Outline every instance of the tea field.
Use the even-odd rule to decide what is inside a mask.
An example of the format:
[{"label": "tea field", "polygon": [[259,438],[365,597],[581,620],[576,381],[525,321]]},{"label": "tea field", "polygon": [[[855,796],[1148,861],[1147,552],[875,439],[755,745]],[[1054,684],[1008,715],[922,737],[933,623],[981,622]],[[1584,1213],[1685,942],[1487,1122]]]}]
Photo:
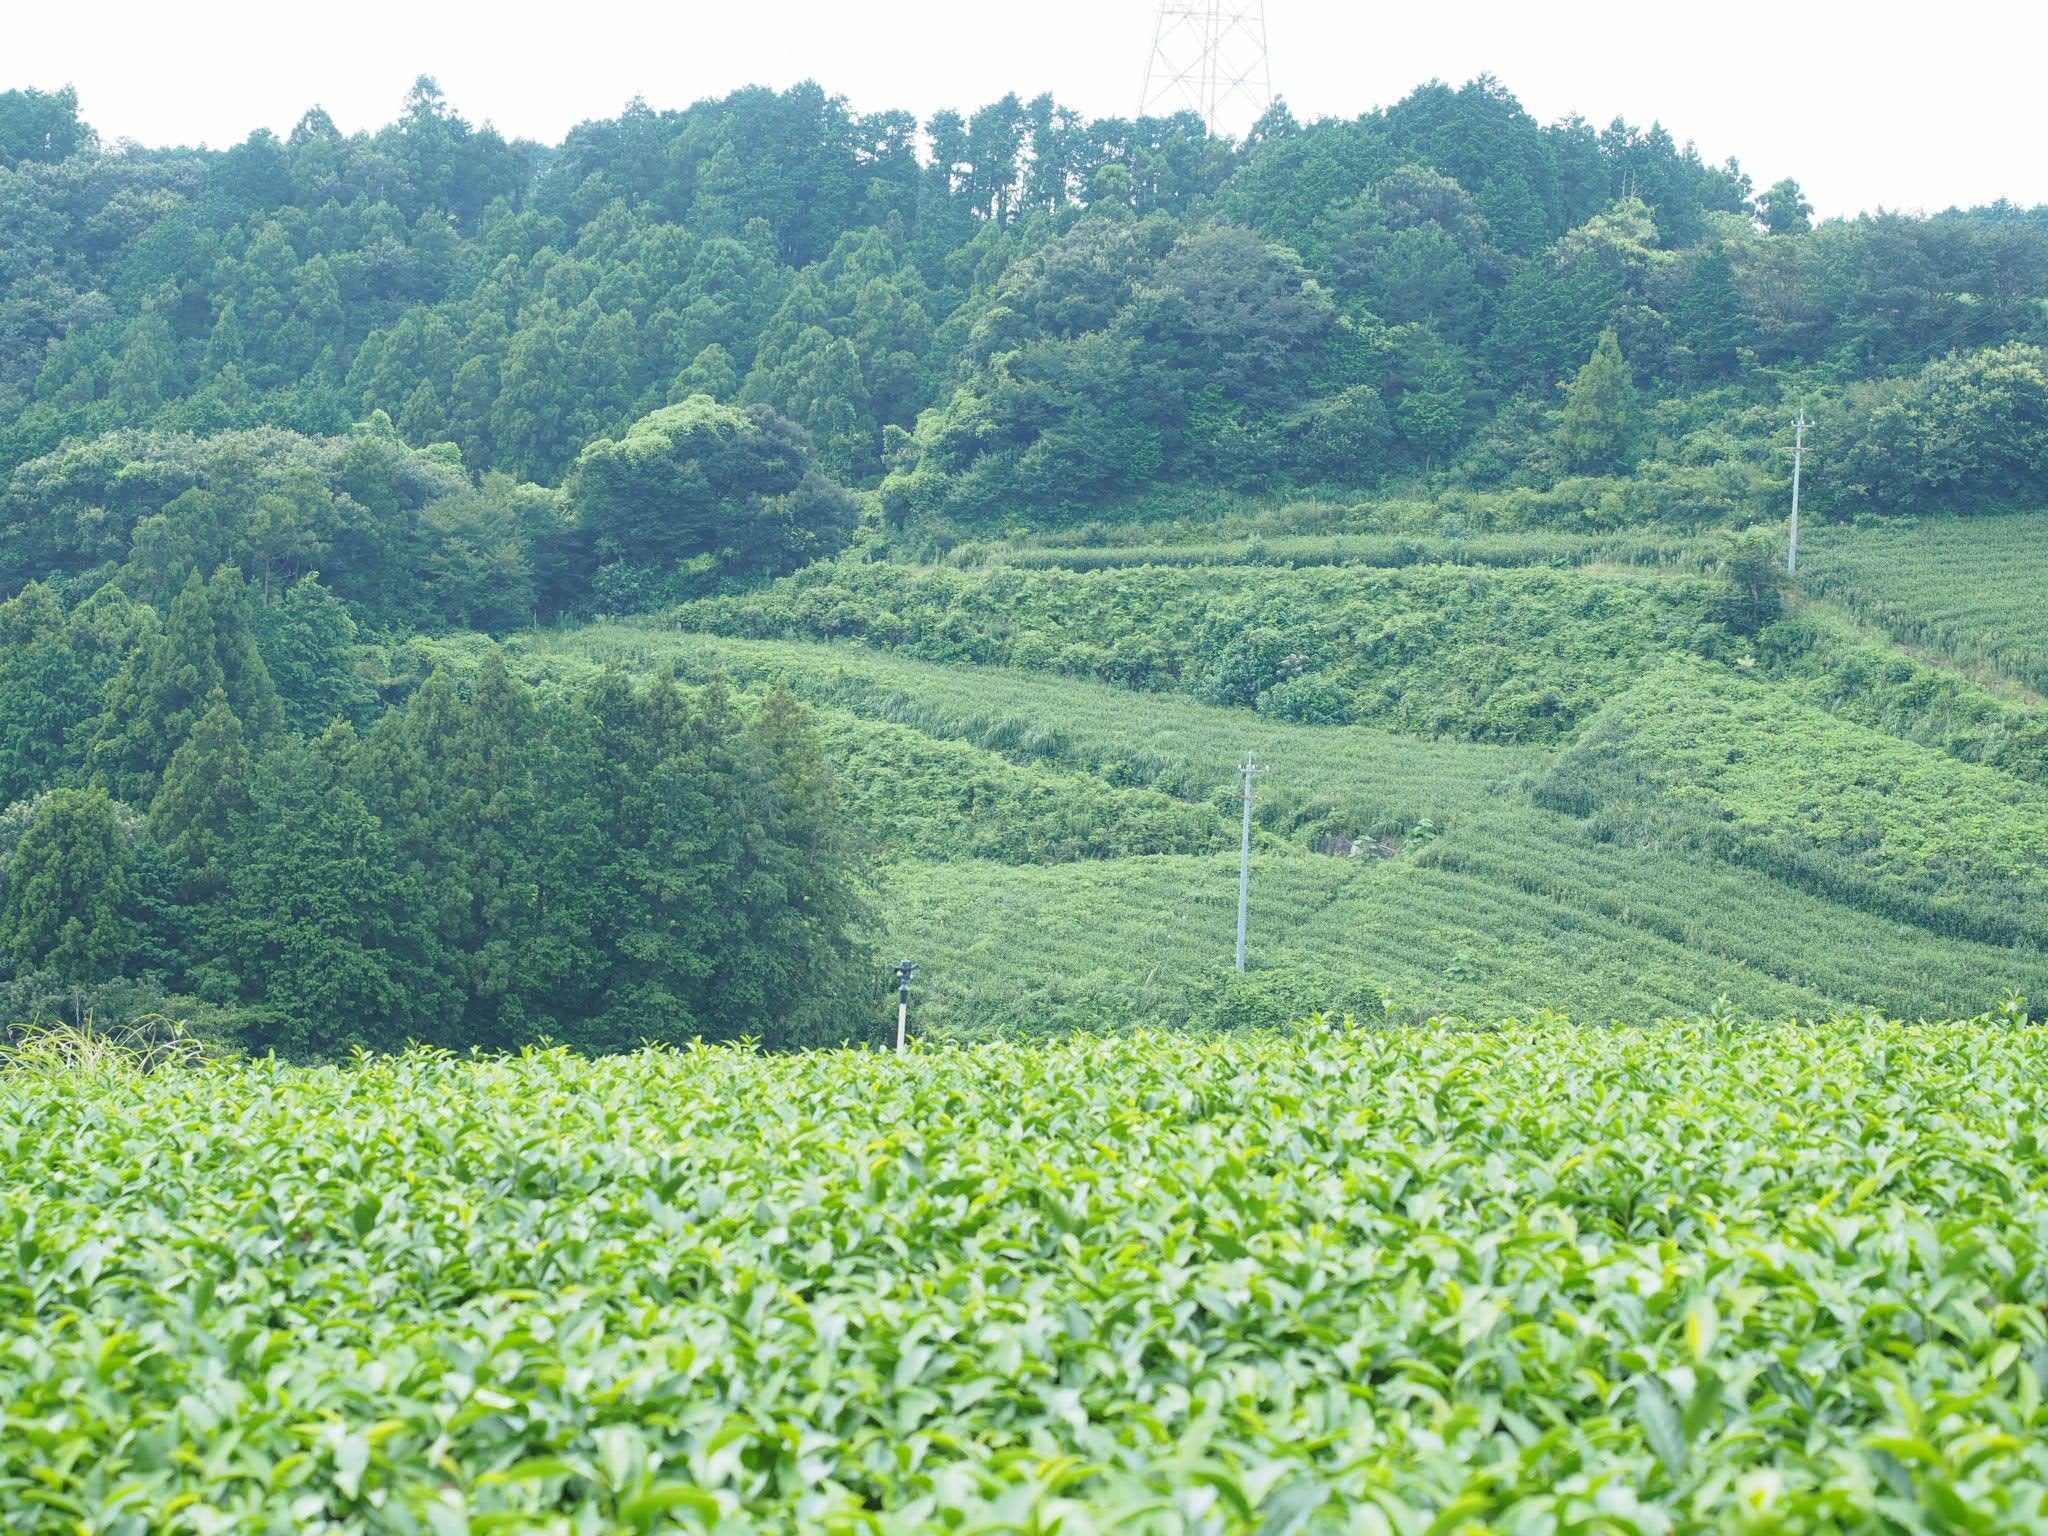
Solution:
[{"label": "tea field", "polygon": [[2047,1035],[1997,1017],[1946,1025],[1336,1028],[763,1057],[739,1048],[461,1060],[422,1054],[312,1070],[262,1064],[0,1076],[0,1505],[14,1534],[817,1531],[1356,1532],[2031,1531],[2048,1519]]},{"label": "tea field", "polygon": [[742,639],[615,622],[519,638],[513,651],[531,668],[619,664],[637,672],[669,667],[699,681],[717,672],[743,685],[786,680],[809,704],[965,743],[1020,763],[1079,771],[1118,786],[1147,785],[1181,798],[1235,808],[1227,792],[1247,751],[1274,767],[1259,794],[1259,824],[1278,831],[1340,824],[1377,833],[1407,830],[1423,819],[1445,826],[1495,801],[1502,781],[1543,767],[1547,755],[1525,747],[1419,738],[1366,727],[1338,730],[1161,693],[995,665],[947,665],[848,642]]},{"label": "tea field", "polygon": [[[988,664],[944,664],[856,643],[705,635],[639,623],[524,636],[513,653],[523,671],[568,682],[599,665],[725,676],[742,689],[787,681],[818,713],[874,866],[883,952],[919,959],[918,1027],[957,1038],[1279,1022],[1315,1008],[1408,1018],[1555,1011],[1590,1020],[1680,1017],[1723,1008],[1764,1018],[1870,1009],[1902,1018],[1968,1016],[2015,993],[2048,998],[2048,952],[2014,921],[2033,909],[2031,850],[2048,845],[2038,774],[2022,775],[2039,729],[2033,714],[1956,678],[1816,629],[1833,649],[1792,682],[1673,657],[1619,690],[1565,749],[1417,737],[1364,725],[1313,725],[1160,692]],[[1248,749],[1262,763],[1251,910],[1251,973],[1234,976],[1236,767]],[[1888,733],[1865,720],[1922,724],[1940,747]],[[879,1040],[894,1024],[880,1012],[847,1033]]]},{"label": "tea field", "polygon": [[1823,529],[1815,539],[1806,577],[1817,589],[1897,639],[2023,686],[2037,698],[2048,691],[2048,514],[2036,512],[1920,521],[1857,529]]}]

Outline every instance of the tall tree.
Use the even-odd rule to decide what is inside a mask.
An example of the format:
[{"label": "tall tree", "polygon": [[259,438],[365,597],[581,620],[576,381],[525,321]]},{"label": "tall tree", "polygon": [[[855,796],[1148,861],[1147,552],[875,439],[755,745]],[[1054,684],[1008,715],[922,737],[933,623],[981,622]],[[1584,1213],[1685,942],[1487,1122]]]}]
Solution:
[{"label": "tall tree", "polygon": [[7,866],[0,896],[0,949],[23,971],[50,971],[66,984],[87,984],[122,974],[141,937],[132,910],[135,893],[133,853],[113,803],[102,790],[52,790],[42,801]]},{"label": "tall tree", "polygon": [[1685,287],[1673,307],[1672,318],[1677,341],[1686,349],[1691,373],[1698,378],[1718,378],[1733,371],[1745,338],[1746,320],[1741,296],[1736,284],[1733,265],[1724,248],[1716,246],[1693,261]]},{"label": "tall tree", "polygon": [[251,764],[241,728],[222,691],[211,694],[208,709],[170,759],[161,785],[148,809],[148,828],[151,840],[178,875],[180,900],[194,905],[212,901],[226,885],[233,823],[248,809]]},{"label": "tall tree", "polygon": [[90,149],[98,142],[95,132],[78,117],[78,99],[75,89],[67,85],[54,92],[16,89],[0,92],[0,169],[32,163],[55,163]]},{"label": "tall tree", "polygon": [[1790,177],[1776,183],[1757,197],[1757,217],[1765,231],[1772,235],[1789,235],[1804,234],[1811,229],[1812,206],[1805,198],[1799,183]]},{"label": "tall tree", "polygon": [[312,744],[287,746],[266,756],[252,777],[248,810],[235,819],[229,882],[208,923],[207,992],[237,1006],[247,1047],[294,1056],[332,1056],[356,1047],[391,1051],[416,1038],[455,1044],[454,1033],[443,1029],[452,990],[390,839],[351,782],[347,768],[355,747],[352,731],[339,724]]},{"label": "tall tree", "polygon": [[1628,465],[1636,436],[1637,395],[1634,380],[1613,330],[1603,332],[1592,354],[1570,386],[1558,427],[1559,444],[1569,466],[1575,470],[1607,471],[1620,470]]},{"label": "tall tree", "polygon": [[370,734],[356,766],[355,779],[405,867],[456,999],[442,1026],[450,1038],[501,1048],[533,1039],[549,1015],[563,971],[574,967],[583,941],[549,897],[576,877],[562,863],[565,844],[554,825],[565,807],[555,785],[561,744],[551,736],[530,691],[509,673],[501,653],[492,652],[466,687],[445,669],[434,674],[402,713],[389,716]]},{"label": "tall tree", "polygon": [[138,647],[109,686],[106,713],[87,758],[93,780],[130,804],[146,805],[154,795],[168,759],[204,715],[216,691],[226,700],[253,746],[267,745],[283,728],[284,714],[272,679],[251,631],[247,595],[239,574],[226,567],[207,582],[195,572],[172,603],[161,630]]},{"label": "tall tree", "polygon": [[859,1036],[865,977],[856,935],[873,925],[831,770],[808,715],[785,681],[769,691],[746,726],[746,745],[755,762],[753,800],[748,817],[767,832],[746,842],[747,865],[738,888],[748,894],[741,907],[750,923],[748,958],[726,969],[718,993],[721,1005],[740,1015],[771,1022],[766,1032],[776,1044],[834,1044]]},{"label": "tall tree", "polygon": [[[375,691],[356,668],[360,648],[358,626],[347,605],[309,572],[285,589],[276,600],[255,609],[251,616],[257,647],[279,695],[286,724],[297,734],[315,735],[339,718],[362,724],[377,703]],[[462,615],[451,608],[450,617],[460,621]]]},{"label": "tall tree", "polygon": [[92,615],[68,616],[51,587],[33,582],[14,598],[0,604],[0,805],[75,781],[103,707],[104,691],[118,663],[119,632],[110,636],[93,625]]},{"label": "tall tree", "polygon": [[168,322],[154,303],[127,328],[109,375],[109,398],[120,419],[134,425],[146,425],[165,404],[179,392],[181,380],[174,337]]}]

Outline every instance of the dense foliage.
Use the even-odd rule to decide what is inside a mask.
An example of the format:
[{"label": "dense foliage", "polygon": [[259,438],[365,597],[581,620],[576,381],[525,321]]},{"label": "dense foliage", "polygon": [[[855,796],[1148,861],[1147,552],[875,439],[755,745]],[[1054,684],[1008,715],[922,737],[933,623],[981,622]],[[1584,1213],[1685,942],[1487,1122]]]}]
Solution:
[{"label": "dense foliage", "polygon": [[1412,732],[1504,741],[1553,739],[1571,732],[1585,711],[1649,658],[1688,646],[1709,655],[1734,643],[1718,612],[1723,593],[1709,581],[1578,578],[1536,569],[1506,572],[1439,567],[1387,570],[1141,568],[1082,572],[995,567],[965,571],[846,562],[813,568],[762,592],[687,604],[673,616],[681,626],[732,635],[855,638],[934,660],[991,662],[1188,694],[1314,725],[1366,721]]},{"label": "dense foliage", "polygon": [[[0,1525],[40,1532],[930,1531],[1391,1532],[2020,1531],[2048,1526],[2042,1056],[2024,999],[2048,997],[2048,516],[2048,356],[2048,216],[2007,207],[1816,224],[1796,181],[1762,191],[1657,128],[1537,122],[1489,79],[1306,125],[1277,106],[1239,143],[1181,118],[1087,121],[1045,97],[917,120],[797,86],[583,124],[550,148],[470,126],[422,79],[388,128],[345,136],[320,112],[221,152],[101,145],[69,92],[0,92],[0,1186]],[[918,960],[910,1054],[807,1049],[883,1037],[881,954]],[[1807,558],[1793,580],[1778,526],[1794,412],[1809,417]],[[1248,969],[1234,969],[1240,772],[1254,758]]]},{"label": "dense foliage", "polygon": [[[865,913],[827,762],[795,699],[775,692],[744,714],[716,687],[692,696],[664,679],[638,690],[611,674],[570,695],[535,696],[492,657],[468,683],[444,671],[360,736],[344,721],[307,740],[286,729],[260,655],[234,624],[234,589],[193,581],[158,638],[114,682],[115,705],[86,759],[87,789],[54,789],[19,803],[0,855],[0,949],[11,959],[10,1011],[59,1005],[76,1018],[146,986],[197,1000],[233,1044],[302,1057],[423,1042],[505,1049],[548,1036],[599,1051],[647,1041],[751,1034],[791,1044],[859,1034],[869,985],[855,935]],[[245,665],[223,677],[222,652]]]},{"label": "dense foliage", "polygon": [[0,1492],[17,1532],[268,1529],[380,1531],[1049,1528],[1078,1532],[1491,1529],[2021,1531],[2048,1519],[2039,1128],[2048,1115],[2040,1033],[1994,1017],[1958,1025],[1340,1030],[881,1055],[654,1052],[595,1062],[555,1052],[480,1063],[422,1054],[306,1073],[271,1066],[57,1075],[0,1071],[0,1241],[10,1255],[10,1346],[0,1353]]},{"label": "dense foliage", "polygon": [[1986,507],[2037,504],[2048,481],[2048,349],[2011,343],[1998,349],[1936,360],[1909,377],[1875,381],[1856,387],[1816,427],[1822,441],[1829,442],[1828,471],[1816,486],[1822,507],[1897,514],[1931,511],[1972,512]]},{"label": "dense foliage", "polygon": [[1945,931],[1993,942],[2048,946],[2048,788],[1825,714],[1771,688],[1677,663],[1621,694],[1560,758],[1542,792],[1545,802],[1583,815],[1597,812],[1616,836],[1683,836],[1788,878],[1854,896],[1861,904]]},{"label": "dense foliage", "polygon": [[[550,149],[471,126],[423,79],[387,128],[345,136],[316,108],[282,140],[263,130],[224,152],[101,146],[67,93],[0,95],[0,472],[74,441],[129,429],[199,437],[265,426],[328,439],[380,414],[411,447],[441,445],[470,472],[559,485],[588,445],[695,395],[771,410],[803,430],[829,478],[885,487],[896,516],[969,523],[1068,515],[1166,479],[1258,486],[1315,481],[1359,486],[1473,457],[1474,475],[1626,468],[1664,452],[1652,407],[1673,396],[1729,388],[1750,405],[1928,370],[1919,383],[1848,390],[1833,434],[1845,504],[1889,472],[1900,487],[1952,479],[1928,434],[1887,448],[1920,464],[1880,472],[1864,453],[1916,399],[1971,396],[1982,408],[1962,437],[2013,469],[2038,459],[2038,361],[2048,283],[2048,224],[2012,207],[1810,225],[1796,182],[1757,194],[1737,164],[1709,166],[1660,126],[1539,124],[1495,80],[1431,86],[1358,119],[1299,123],[1278,106],[1241,143],[1209,138],[1196,118],[1085,121],[1046,97],[933,115],[858,114],[811,83],[583,124]],[[1989,465],[1968,493],[2004,494],[2011,476]],[[1741,448],[1667,459],[1697,474]]]},{"label": "dense foliage", "polygon": [[[1402,875],[1443,925],[1390,968],[1333,960],[1348,936],[1302,920],[1299,975],[1243,1010],[1192,960],[1154,997],[1112,982],[1096,1017],[1256,1018],[1397,982],[1425,1007],[1491,969],[1500,1006],[1556,996],[1572,922],[1621,955],[1645,905],[1543,914],[1500,891],[1492,926],[1451,922],[1482,859],[1481,801],[1569,863],[1592,855],[1527,802],[1550,759],[1456,750],[1570,746],[1616,697],[1672,657],[1739,664],[1877,764],[1971,765],[2038,791],[2048,734],[2036,697],[1942,672],[1946,660],[2040,686],[2025,581],[1994,600],[1850,520],[1910,511],[1983,524],[2000,560],[2032,559],[2017,522],[1976,516],[2036,496],[2043,469],[2048,221],[2010,206],[1815,224],[1795,181],[1760,191],[1657,127],[1535,122],[1497,81],[1428,86],[1361,118],[1302,123],[1278,106],[1240,143],[1210,137],[1195,118],[1086,121],[1045,96],[930,117],[858,112],[811,84],[580,124],[558,147],[506,142],[420,82],[385,129],[346,136],[321,113],[219,152],[101,144],[69,92],[0,93],[0,945],[0,1015],[130,1016],[168,1002],[224,1038],[306,1054],[417,1037],[457,1045],[749,1033],[780,1042],[862,1034],[856,951],[911,935],[937,953],[1014,878],[1020,925],[1087,881],[1170,924],[1160,870],[1199,880],[1231,830],[1230,765],[1250,745],[1288,759],[1257,810],[1264,855],[1340,851]],[[1858,844],[1828,913],[1909,922],[1927,981],[1855,984],[1808,954],[1711,950],[1758,1009],[1881,1000],[1905,1012],[1979,1005],[1952,984],[1967,937],[2023,942],[1970,857],[1916,874]],[[644,610],[766,648],[669,647],[705,695],[547,658],[530,692],[468,640]],[[1819,611],[1777,577],[1774,539],[1754,530],[1785,490],[1787,418],[1809,411],[1813,578],[1857,615]],[[1712,964],[1631,978],[1618,959],[1590,970],[1642,1007],[1711,1004]],[[1303,869],[1300,906],[1381,933],[1383,893],[1338,902],[1328,870]],[[885,920],[867,913],[847,871],[928,871]],[[842,637],[871,649],[819,678],[805,642]],[[1693,771],[1658,739],[1642,774],[1658,783]],[[1026,1009],[989,980],[992,1026]],[[823,709],[814,738],[779,683]],[[946,668],[1016,668],[989,689]],[[1996,948],[1980,976],[2031,974]]]}]

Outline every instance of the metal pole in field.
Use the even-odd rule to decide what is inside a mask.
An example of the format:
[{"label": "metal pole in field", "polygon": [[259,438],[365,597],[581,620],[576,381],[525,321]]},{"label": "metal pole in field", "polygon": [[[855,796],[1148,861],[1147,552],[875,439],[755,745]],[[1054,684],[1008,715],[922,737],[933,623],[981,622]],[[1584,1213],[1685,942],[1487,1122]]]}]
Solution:
[{"label": "metal pole in field", "polygon": [[1796,575],[1798,568],[1801,471],[1803,458],[1803,435],[1806,424],[1802,410],[1795,425],[1795,444],[1787,570],[1788,574]]},{"label": "metal pole in field", "polygon": [[907,1048],[907,1021],[911,979],[918,968],[912,961],[904,960],[896,967],[899,995],[899,1005],[896,1038],[896,1051],[901,1052]]},{"label": "metal pole in field", "polygon": [[1240,771],[1243,776],[1243,810],[1235,960],[1236,970],[1242,973],[1246,967],[1247,935],[1253,788],[1253,777],[1260,769],[1249,752]]}]

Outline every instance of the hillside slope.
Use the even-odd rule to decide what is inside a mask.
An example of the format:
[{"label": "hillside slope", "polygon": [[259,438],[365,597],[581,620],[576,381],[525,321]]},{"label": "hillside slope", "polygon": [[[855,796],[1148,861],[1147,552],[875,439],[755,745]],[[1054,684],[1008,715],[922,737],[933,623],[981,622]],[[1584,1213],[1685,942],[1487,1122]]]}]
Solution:
[{"label": "hillside slope", "polygon": [[[1021,547],[987,546],[981,572],[881,563],[823,567],[746,598],[685,605],[664,621],[591,626],[522,639],[517,664],[545,676],[608,664],[758,685],[782,679],[831,719],[868,722],[876,741],[921,739],[955,766],[912,782],[855,728],[834,733],[848,797],[875,852],[886,946],[922,960],[926,1026],[968,1035],[1159,1023],[1229,1026],[1316,1008],[1401,1014],[1554,1010],[1589,1019],[1712,1011],[1808,1016],[1863,1007],[1906,1018],[1972,1012],[2017,993],[2048,998],[2048,932],[2037,913],[2048,807],[2030,746],[2048,719],[2026,696],[1992,691],[1877,636],[1795,611],[1751,637],[1729,627],[1721,584],[1607,557],[1599,569],[1429,566],[1388,570],[1229,564],[1197,533],[1185,545],[1147,548],[1144,563],[1073,574]],[[1234,976],[1236,766],[1248,750],[1261,762],[1249,973]],[[1098,797],[1142,784],[1202,818],[1176,846],[1132,844],[1124,804]],[[995,772],[1032,773],[1072,820],[1059,836],[1030,836],[1031,815],[980,788]],[[1333,716],[1373,723],[1302,723],[1306,682],[1324,683]],[[1828,556],[1862,535],[1828,530],[1815,541]],[[977,815],[1021,829],[1008,851]],[[1511,718],[1531,741],[1489,742]],[[1549,696],[1573,705],[1538,715],[1528,701]],[[1427,721],[1428,738],[1386,727]],[[1289,693],[1262,666],[1304,682]]]}]

